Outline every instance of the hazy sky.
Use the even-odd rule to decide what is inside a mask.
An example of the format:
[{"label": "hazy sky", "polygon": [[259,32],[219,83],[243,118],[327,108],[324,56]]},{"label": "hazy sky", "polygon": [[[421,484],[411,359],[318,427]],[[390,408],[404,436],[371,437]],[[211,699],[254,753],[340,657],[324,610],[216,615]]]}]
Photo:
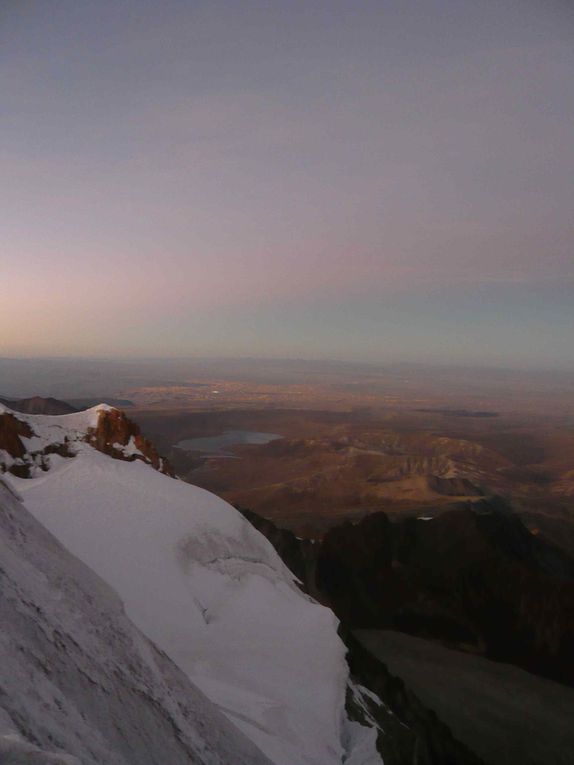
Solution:
[{"label": "hazy sky", "polygon": [[0,169],[0,355],[267,355],[376,361],[403,360],[574,366],[574,4],[568,0],[330,0],[195,1],[191,0],[1,0],[0,5]]}]

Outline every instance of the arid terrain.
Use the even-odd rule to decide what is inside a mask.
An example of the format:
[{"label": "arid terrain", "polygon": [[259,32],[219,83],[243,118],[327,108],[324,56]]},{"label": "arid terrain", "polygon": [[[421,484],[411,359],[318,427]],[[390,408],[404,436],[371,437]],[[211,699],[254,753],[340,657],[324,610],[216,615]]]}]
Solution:
[{"label": "arid terrain", "polygon": [[[6,359],[1,362],[2,396],[20,398],[40,393],[62,399],[79,408],[103,401],[127,410],[183,479],[211,490],[235,504],[254,511],[303,536],[319,537],[335,524],[382,510],[392,517],[431,516],[484,496],[503,495],[533,531],[570,550],[574,550],[574,372],[530,371],[395,364],[382,367],[346,363],[248,359],[117,361],[22,361]],[[205,451],[205,443],[180,445],[182,441],[217,437],[239,433],[239,442]],[[266,443],[261,433],[280,437]]]},{"label": "arid terrain", "polygon": [[[455,378],[445,379],[442,393],[439,379],[425,380],[416,376],[400,393],[399,380],[360,378],[354,385],[345,375],[319,382],[316,375],[284,382],[249,380],[245,371],[242,379],[207,379],[184,386],[154,386],[121,390],[121,395],[134,403],[130,413],[166,455],[182,478],[217,493],[235,505],[252,510],[303,536],[320,536],[333,525],[382,510],[392,517],[431,516],[484,496],[501,495],[520,513],[532,532],[574,551],[574,425],[572,397],[567,386],[555,393],[518,380],[516,400],[508,397],[507,381],[478,381],[454,393]],[[210,450],[192,440],[232,433],[272,434],[277,437],[267,443],[240,443]]]}]

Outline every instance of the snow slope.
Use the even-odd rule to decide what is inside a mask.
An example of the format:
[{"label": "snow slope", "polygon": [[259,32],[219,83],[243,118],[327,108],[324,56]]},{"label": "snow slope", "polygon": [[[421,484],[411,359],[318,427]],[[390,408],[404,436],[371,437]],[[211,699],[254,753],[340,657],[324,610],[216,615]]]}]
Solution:
[{"label": "snow slope", "polygon": [[0,764],[9,765],[184,765],[192,763],[207,765],[270,765],[268,761],[171,662],[150,643],[126,617],[119,598],[103,581],[66,550],[28,511],[0,479]]},{"label": "snow slope", "polygon": [[303,594],[269,542],[229,505],[208,492],[165,476],[141,461],[125,462],[100,453],[82,440],[85,429],[97,423],[98,407],[85,413],[51,417],[17,415],[34,429],[33,447],[42,449],[49,440],[67,438],[77,456],[68,459],[51,453],[47,472],[38,469],[29,480],[9,477],[33,514],[69,549],[103,577],[119,593],[132,620],[177,663],[194,683],[277,765],[335,765],[347,761],[357,765],[373,765],[381,761],[375,750],[373,730],[347,721],[344,707],[348,676],[344,647],[337,635],[337,621],[332,613]]}]

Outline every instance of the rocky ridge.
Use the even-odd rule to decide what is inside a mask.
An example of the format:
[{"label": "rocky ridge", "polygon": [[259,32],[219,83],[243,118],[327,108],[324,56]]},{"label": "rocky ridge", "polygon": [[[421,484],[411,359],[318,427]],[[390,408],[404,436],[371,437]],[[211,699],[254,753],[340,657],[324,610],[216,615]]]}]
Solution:
[{"label": "rocky ridge", "polygon": [[50,454],[65,458],[73,458],[77,452],[76,445],[85,442],[101,452],[116,459],[131,461],[142,460],[160,472],[174,477],[174,473],[168,461],[160,457],[154,447],[142,434],[138,426],[127,418],[123,412],[105,405],[92,408],[86,412],[65,413],[70,417],[70,428],[63,428],[59,420],[51,420],[47,417],[40,432],[33,430],[37,426],[24,415],[11,410],[5,405],[0,404],[0,472],[7,472],[22,478],[30,478],[39,471],[46,472],[50,467]]}]

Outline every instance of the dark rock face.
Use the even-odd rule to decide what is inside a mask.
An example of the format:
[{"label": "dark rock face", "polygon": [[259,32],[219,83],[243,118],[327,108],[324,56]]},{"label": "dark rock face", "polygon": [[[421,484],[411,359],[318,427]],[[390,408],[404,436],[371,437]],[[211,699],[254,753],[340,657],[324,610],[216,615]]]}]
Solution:
[{"label": "dark rock face", "polygon": [[247,519],[259,531],[271,542],[282,559],[300,581],[305,591],[315,596],[316,563],[317,557],[315,548],[317,543],[311,540],[298,538],[293,532],[278,527],[272,522],[247,509],[236,507]]},{"label": "dark rock face", "polygon": [[65,457],[70,457],[74,455],[70,452],[68,442],[49,445],[33,456],[29,454],[21,438],[30,438],[35,435],[29,424],[18,419],[14,414],[7,412],[0,415],[0,450],[6,451],[15,461],[10,464],[0,463],[0,472],[7,471],[20,478],[29,478],[31,474],[31,468],[34,463],[45,471],[47,467],[44,456],[55,453]]},{"label": "dark rock face", "polygon": [[439,494],[449,496],[463,496],[461,497],[484,496],[483,490],[473,484],[470,480],[461,477],[447,478],[431,474],[427,478],[427,483],[430,489]]},{"label": "dark rock face", "polygon": [[317,586],[342,620],[354,628],[391,628],[424,637],[436,638],[483,654],[488,658],[511,663],[561,682],[574,683],[574,563],[559,551],[530,534],[518,518],[499,506],[483,502],[477,508],[450,512],[427,522],[414,519],[392,525],[383,514],[368,517],[356,525],[347,524],[328,533],[322,543],[317,563]]},{"label": "dark rock face", "polygon": [[[402,765],[408,763],[419,765],[484,765],[484,761],[454,738],[450,730],[433,711],[427,708],[400,678],[392,675],[385,664],[369,653],[351,633],[342,628],[341,635],[348,649],[347,660],[352,677],[375,694],[392,710],[392,715],[383,715],[372,705],[369,711],[384,732],[378,736],[377,747],[386,765]],[[347,698],[347,714],[353,711]]]},{"label": "dark rock face", "polygon": [[[285,561],[307,586],[307,591],[333,609],[341,621],[340,634],[348,649],[347,659],[353,680],[373,692],[394,715],[389,719],[384,707],[368,709],[381,731],[376,744],[387,765],[414,763],[421,765],[468,765],[482,761],[453,735],[451,730],[412,690],[358,640],[354,631],[362,627],[391,629],[430,638],[512,664],[565,683],[574,683],[574,561],[557,548],[532,534],[502,501],[493,498],[458,504],[457,509],[428,521],[415,519],[392,523],[384,513],[371,514],[356,524],[346,523],[329,531],[322,540],[311,545],[248,512],[244,513],[271,541]],[[347,714],[361,723],[361,707],[350,694],[347,700]],[[492,713],[504,731],[505,705]]]},{"label": "dark rock face", "polygon": [[451,646],[522,667],[527,670],[567,684],[574,684],[574,560],[557,548],[530,533],[518,517],[511,513],[500,499],[482,499],[427,521],[413,518],[393,524],[383,512],[370,515],[355,524],[348,522],[329,531],[323,539],[305,550],[291,533],[276,529],[269,521],[256,521],[257,528],[266,535],[313,596],[331,607],[347,629],[391,629],[445,642]]},{"label": "dark rock face", "polygon": [[0,403],[3,403],[13,410],[18,412],[30,414],[55,415],[61,415],[73,413],[79,411],[68,403],[52,398],[47,398],[36,396],[29,398],[16,400],[0,399]]},{"label": "dark rock face", "polygon": [[[152,444],[142,435],[138,426],[126,417],[122,411],[114,409],[100,411],[96,428],[89,429],[86,439],[94,448],[114,458],[132,461],[136,459],[143,459],[150,464],[157,470],[172,477],[176,477],[168,462],[160,457]],[[126,455],[118,446],[127,446],[133,437],[136,448],[144,455]]]},{"label": "dark rock face", "polygon": [[[384,704],[368,703],[368,714],[376,723],[380,731],[377,740],[377,748],[386,765],[404,765],[411,762],[420,765],[481,765],[482,761],[453,737],[448,727],[439,720],[434,712],[426,708],[401,680],[390,673],[385,665],[370,654],[353,635],[347,624],[342,622],[340,634],[348,649],[347,659],[353,680],[376,694]],[[317,566],[322,559],[322,543],[299,539],[291,531],[280,529],[271,522],[250,511],[240,510],[250,522],[269,539],[286,564],[300,580],[305,591],[327,605],[333,605],[327,594],[318,587]],[[380,539],[389,529],[391,525],[387,517],[380,513],[365,519],[370,532],[361,540],[357,538],[348,555],[345,549],[345,527],[338,527],[344,531],[340,538],[336,532],[332,539],[340,539],[339,552],[349,565],[354,557],[362,557],[375,569],[381,550]],[[346,711],[349,718],[364,723],[364,704],[359,704],[349,688],[346,703]]]},{"label": "dark rock face", "polygon": [[17,459],[23,457],[26,452],[26,448],[21,440],[21,436],[29,438],[33,436],[33,432],[28,424],[19,420],[12,413],[4,413],[0,415],[0,449],[4,450],[12,457]]}]

